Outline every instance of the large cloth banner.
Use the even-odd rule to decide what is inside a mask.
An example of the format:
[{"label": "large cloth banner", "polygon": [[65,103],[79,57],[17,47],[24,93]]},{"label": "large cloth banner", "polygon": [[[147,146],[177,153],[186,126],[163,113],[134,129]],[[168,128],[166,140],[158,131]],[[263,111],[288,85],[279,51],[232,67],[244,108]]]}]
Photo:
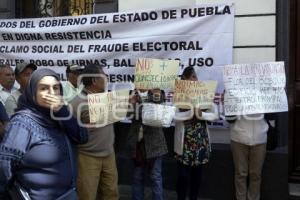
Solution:
[{"label": "large cloth banner", "polygon": [[128,110],[129,92],[128,90],[117,90],[119,91],[104,92],[106,93],[89,94],[88,97],[88,101],[89,111],[90,123],[94,124],[99,127],[102,127],[108,124],[109,124],[126,119],[127,112]]},{"label": "large cloth banner", "polygon": [[173,91],[175,86],[175,80],[178,78],[179,62],[178,60],[166,60],[154,59],[142,58],[137,60],[135,68],[135,77],[134,84],[137,89],[146,89],[146,90],[158,88],[162,90],[168,90]]},{"label": "large cloth banner", "polygon": [[176,80],[175,83],[174,102],[178,108],[189,109],[196,107],[203,109],[208,109],[212,107],[213,102],[217,85],[217,81],[208,81],[202,82],[198,81]]},{"label": "large cloth banner", "polygon": [[210,5],[198,5],[191,7],[183,7],[155,10],[149,10],[130,12],[61,17],[26,19],[10,19],[0,20],[0,64],[5,63],[12,65],[21,62],[30,62],[40,66],[56,67],[74,64],[81,65],[92,63],[103,65],[111,83],[133,82],[136,59],[143,58],[171,59],[180,61],[179,75],[186,66],[194,66],[200,74],[202,69],[222,66],[232,63],[232,56],[234,17],[233,4],[214,4]]},{"label": "large cloth banner", "polygon": [[287,98],[285,90],[286,80],[284,64],[283,62],[268,62],[266,63],[230,65],[224,67],[224,72],[225,96],[224,103],[225,115],[240,115],[262,113],[266,113],[283,112],[288,111],[288,107]]}]

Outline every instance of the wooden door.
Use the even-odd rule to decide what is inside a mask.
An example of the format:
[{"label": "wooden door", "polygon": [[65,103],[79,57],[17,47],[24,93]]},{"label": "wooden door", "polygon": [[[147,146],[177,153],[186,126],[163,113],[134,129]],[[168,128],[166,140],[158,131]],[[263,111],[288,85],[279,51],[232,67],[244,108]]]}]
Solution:
[{"label": "wooden door", "polygon": [[289,111],[289,165],[289,176],[291,181],[300,182],[300,2],[297,0],[291,0],[290,3],[290,54],[289,64],[288,71],[288,85]]}]

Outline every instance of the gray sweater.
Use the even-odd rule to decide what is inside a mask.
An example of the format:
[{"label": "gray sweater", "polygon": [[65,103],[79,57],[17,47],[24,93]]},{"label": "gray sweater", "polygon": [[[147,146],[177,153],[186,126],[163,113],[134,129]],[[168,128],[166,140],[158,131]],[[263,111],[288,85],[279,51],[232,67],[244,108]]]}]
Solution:
[{"label": "gray sweater", "polygon": [[[109,155],[113,153],[114,151],[114,129],[113,124],[110,124],[103,127],[91,128],[88,132],[88,136],[89,138],[87,143],[82,145],[79,145],[79,152],[82,153],[92,156],[99,157],[104,157]],[[80,116],[80,118],[81,122],[85,123],[89,123],[89,119],[88,112],[89,112],[87,102],[87,97],[85,98],[82,97],[83,93],[81,93],[81,97],[77,96],[73,99],[70,103],[73,109],[75,117]],[[83,103],[84,104],[83,106],[79,106]],[[81,113],[79,114],[76,113]]]}]

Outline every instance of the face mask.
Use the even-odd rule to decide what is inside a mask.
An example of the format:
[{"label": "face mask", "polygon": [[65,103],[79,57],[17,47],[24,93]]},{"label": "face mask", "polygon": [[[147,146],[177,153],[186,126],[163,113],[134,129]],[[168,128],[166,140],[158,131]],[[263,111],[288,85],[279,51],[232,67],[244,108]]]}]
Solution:
[{"label": "face mask", "polygon": [[141,98],[143,102],[147,99],[148,94],[147,90],[146,92],[141,92],[139,91],[138,93]]},{"label": "face mask", "polygon": [[149,101],[151,102],[158,103],[162,103],[163,101],[162,95],[160,94],[153,94],[151,93],[147,96],[149,97]]}]

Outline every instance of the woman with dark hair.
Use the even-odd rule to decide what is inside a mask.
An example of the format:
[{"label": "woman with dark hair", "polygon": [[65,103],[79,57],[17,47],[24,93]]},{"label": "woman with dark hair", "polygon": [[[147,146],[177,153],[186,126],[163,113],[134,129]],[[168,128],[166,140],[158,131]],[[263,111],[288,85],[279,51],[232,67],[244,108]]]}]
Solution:
[{"label": "woman with dark hair", "polygon": [[87,142],[87,134],[86,129],[79,127],[76,119],[71,116],[66,106],[62,105],[62,87],[59,81],[59,76],[54,71],[45,68],[37,70],[33,73],[25,90],[19,99],[17,112],[13,115],[8,125],[2,142],[0,145],[0,198],[5,200],[5,191],[9,190],[12,199],[53,200],[58,200],[69,199],[76,200],[77,198],[75,187],[76,174],[76,157],[73,145]]},{"label": "woman with dark hair", "polygon": [[[193,110],[185,110],[181,109],[177,112],[175,116],[176,120],[175,128],[174,145],[175,156],[177,160],[178,166],[177,191],[178,200],[185,200],[187,195],[190,200],[196,200],[198,195],[199,187],[200,187],[202,170],[202,165],[208,163],[209,159],[210,150],[211,150],[210,146],[209,135],[208,129],[206,121],[213,121],[219,119],[217,107],[214,104],[211,109],[204,111],[198,108],[194,108]],[[181,78],[182,80],[197,81],[197,76],[193,68],[194,67],[187,67],[183,72]],[[186,192],[189,187],[189,196]]]}]

